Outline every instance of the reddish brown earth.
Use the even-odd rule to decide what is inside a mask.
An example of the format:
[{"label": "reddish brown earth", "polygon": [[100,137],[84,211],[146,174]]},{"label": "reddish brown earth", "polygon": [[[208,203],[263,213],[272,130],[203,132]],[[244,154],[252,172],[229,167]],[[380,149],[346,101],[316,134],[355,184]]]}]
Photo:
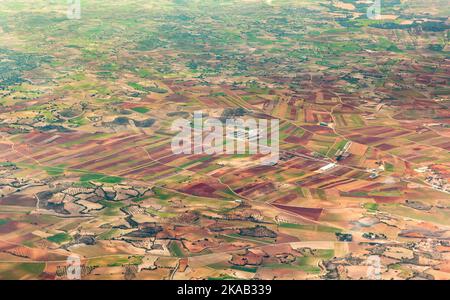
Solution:
[{"label": "reddish brown earth", "polygon": [[299,215],[306,218],[311,219],[316,221],[319,220],[321,214],[323,210],[322,208],[310,208],[298,207],[281,205],[277,204],[273,204],[273,206],[277,207],[277,208],[291,212]]}]

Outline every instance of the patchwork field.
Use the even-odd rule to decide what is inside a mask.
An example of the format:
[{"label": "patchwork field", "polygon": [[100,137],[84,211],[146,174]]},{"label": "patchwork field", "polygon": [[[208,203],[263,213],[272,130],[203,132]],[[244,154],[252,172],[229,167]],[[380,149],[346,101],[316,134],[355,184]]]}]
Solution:
[{"label": "patchwork field", "polygon": [[[81,1],[79,17],[68,14],[67,0],[5,0],[0,2],[0,219],[0,279],[68,279],[68,259],[79,257],[81,279],[90,279],[387,279],[450,279],[450,194],[449,5],[444,0],[382,0],[382,14],[373,20],[366,14],[371,1],[342,0],[202,1],[173,0]],[[174,122],[185,118],[193,128],[194,111],[219,120],[279,120],[279,161],[269,165],[260,163],[265,153],[207,154],[201,152],[173,153]]]}]

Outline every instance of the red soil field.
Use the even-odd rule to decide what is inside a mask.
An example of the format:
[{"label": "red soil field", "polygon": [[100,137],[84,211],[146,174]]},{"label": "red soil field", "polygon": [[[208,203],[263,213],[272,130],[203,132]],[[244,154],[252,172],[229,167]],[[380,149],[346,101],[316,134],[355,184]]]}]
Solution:
[{"label": "red soil field", "polygon": [[212,197],[215,195],[213,195],[216,190],[215,188],[205,183],[198,183],[184,189],[182,189],[183,192],[189,194],[206,197]]},{"label": "red soil field", "polygon": [[322,208],[311,208],[297,207],[281,205],[277,204],[273,204],[273,206],[277,207],[277,208],[291,212],[299,215],[306,218],[311,219],[316,221],[319,220],[321,214],[323,210]]},{"label": "red soil field", "polygon": [[276,190],[274,185],[270,182],[261,182],[263,183],[251,184],[235,190],[238,194],[240,194],[246,196],[256,191],[264,193],[268,193],[272,192]]},{"label": "red soil field", "polygon": [[36,205],[36,199],[32,197],[22,195],[12,194],[13,195],[9,195],[2,198],[0,198],[0,205],[20,206],[33,207]]}]

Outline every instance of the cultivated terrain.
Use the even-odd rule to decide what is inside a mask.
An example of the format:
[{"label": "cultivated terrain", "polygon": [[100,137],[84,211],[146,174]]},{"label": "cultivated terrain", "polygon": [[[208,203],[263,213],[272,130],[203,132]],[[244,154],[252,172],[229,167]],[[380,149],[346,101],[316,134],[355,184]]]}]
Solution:
[{"label": "cultivated terrain", "polygon": [[[371,20],[366,13],[372,2],[351,0],[173,0],[81,1],[80,19],[67,18],[67,0],[5,0],[0,2],[0,279],[66,279],[67,257],[76,253],[81,259],[82,279],[354,279],[369,278],[394,279],[450,279],[450,191],[449,6],[447,0],[382,0],[381,15]],[[172,122],[179,118],[191,119],[195,110],[216,118],[280,119],[280,162],[269,166],[259,165],[260,155],[174,155],[171,149]]]}]

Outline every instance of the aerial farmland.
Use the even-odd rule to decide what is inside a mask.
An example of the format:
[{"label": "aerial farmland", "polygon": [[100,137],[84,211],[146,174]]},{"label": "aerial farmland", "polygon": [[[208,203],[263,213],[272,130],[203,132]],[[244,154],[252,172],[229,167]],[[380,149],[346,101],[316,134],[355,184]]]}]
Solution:
[{"label": "aerial farmland", "polygon": [[[370,13],[375,1],[293,0],[177,0],[75,1],[72,5],[63,0],[3,0],[0,9],[0,279],[70,280],[68,260],[77,259],[81,280],[216,279],[385,279],[450,279],[450,107],[449,6],[446,0],[384,0],[376,17]],[[231,136],[232,149],[241,139],[248,150],[256,142],[260,149],[277,151],[277,161],[263,164],[269,152],[207,152],[205,144],[198,146],[195,138],[209,142],[205,119],[225,124],[231,120],[277,121],[277,132],[269,128],[265,147],[248,132]],[[174,153],[175,124],[184,120],[192,132],[192,150]],[[200,114],[202,133],[197,131],[195,116]],[[220,147],[230,145],[220,134]]]}]

